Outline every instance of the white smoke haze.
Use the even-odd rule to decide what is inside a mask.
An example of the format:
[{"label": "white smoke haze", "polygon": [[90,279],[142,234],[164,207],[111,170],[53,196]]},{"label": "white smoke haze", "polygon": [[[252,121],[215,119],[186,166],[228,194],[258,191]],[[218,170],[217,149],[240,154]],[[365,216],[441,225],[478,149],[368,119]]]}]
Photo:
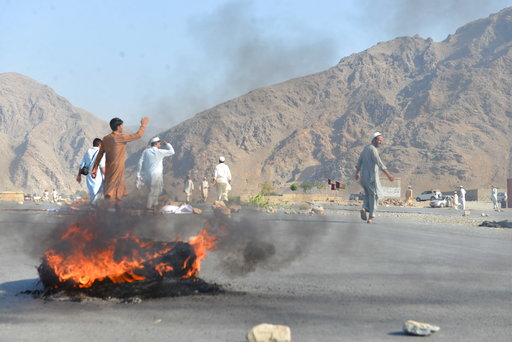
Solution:
[{"label": "white smoke haze", "polygon": [[261,20],[253,14],[255,6],[253,1],[231,1],[207,16],[194,18],[190,21],[188,34],[198,54],[194,56],[181,56],[178,63],[169,67],[169,77],[163,81],[162,89],[168,89],[165,96],[148,94],[144,99],[154,125],[167,129],[199,112],[258,88],[286,81],[298,77],[325,70],[333,66],[342,58],[351,53],[356,53],[368,48],[373,44],[361,45],[362,42],[374,42],[390,40],[398,36],[411,36],[418,34],[424,38],[430,37],[439,42],[461,26],[472,20],[485,17],[512,2],[493,0],[488,1],[468,0],[385,0],[381,1],[363,0],[357,4],[355,14],[346,19],[341,11],[339,19],[353,22],[353,29],[342,33],[328,30],[316,32],[305,23],[296,23],[292,35],[288,33],[276,34],[269,28],[277,26],[281,18],[268,16]]},{"label": "white smoke haze", "polygon": [[190,22],[189,33],[201,56],[183,56],[182,62],[174,67],[178,79],[169,79],[169,92],[168,96],[146,99],[151,103],[150,110],[153,119],[166,129],[201,111],[260,87],[267,86],[312,73],[322,71],[336,64],[338,57],[335,44],[329,37],[307,33],[308,27],[297,27],[294,37],[271,34],[264,27],[278,23],[279,18],[269,18],[265,21],[257,21],[252,14],[252,1],[234,1],[222,7],[215,13],[203,18],[196,18]]}]

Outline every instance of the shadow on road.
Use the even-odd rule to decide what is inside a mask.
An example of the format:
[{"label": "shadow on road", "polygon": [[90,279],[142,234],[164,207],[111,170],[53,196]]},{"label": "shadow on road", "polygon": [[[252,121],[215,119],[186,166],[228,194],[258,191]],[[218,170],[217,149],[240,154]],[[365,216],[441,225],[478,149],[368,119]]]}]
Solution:
[{"label": "shadow on road", "polygon": [[38,278],[29,279],[19,280],[9,282],[1,283],[0,286],[0,292],[4,292],[6,294],[12,295],[16,295],[24,291],[28,291],[41,290],[42,288]]}]

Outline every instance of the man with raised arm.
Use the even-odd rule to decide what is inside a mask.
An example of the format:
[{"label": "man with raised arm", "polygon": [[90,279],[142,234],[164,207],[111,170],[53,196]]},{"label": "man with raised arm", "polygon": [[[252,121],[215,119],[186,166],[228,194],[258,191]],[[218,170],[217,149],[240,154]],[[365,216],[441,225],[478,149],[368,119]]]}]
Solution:
[{"label": "man with raised arm", "polygon": [[159,137],[153,137],[150,142],[150,146],[144,150],[139,160],[137,170],[137,179],[139,180],[143,179],[149,189],[147,203],[146,207],[148,211],[157,212],[158,199],[163,191],[163,160],[165,157],[169,157],[175,154],[175,152],[171,144],[166,141],[162,144]]},{"label": "man with raised arm", "polygon": [[109,206],[113,204],[117,210],[121,210],[120,200],[128,194],[125,184],[124,175],[126,156],[126,145],[127,143],[141,138],[146,128],[149,118],[145,117],[141,119],[141,125],[139,129],[136,133],[128,134],[123,133],[123,121],[119,118],[113,118],[110,122],[110,127],[113,132],[103,138],[101,146],[95,161],[91,174],[92,178],[96,177],[98,166],[104,154],[106,155],[104,187],[103,192]]}]

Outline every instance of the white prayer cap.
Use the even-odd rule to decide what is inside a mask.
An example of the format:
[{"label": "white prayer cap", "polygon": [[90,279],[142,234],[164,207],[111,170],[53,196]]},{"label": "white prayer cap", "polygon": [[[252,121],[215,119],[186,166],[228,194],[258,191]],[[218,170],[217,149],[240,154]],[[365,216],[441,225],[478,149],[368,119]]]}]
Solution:
[{"label": "white prayer cap", "polygon": [[372,140],[376,138],[377,137],[383,135],[379,132],[375,132],[372,136]]},{"label": "white prayer cap", "polygon": [[463,188],[463,185],[460,185],[460,188]]},{"label": "white prayer cap", "polygon": [[225,157],[224,156],[220,156],[219,159],[220,162],[224,162],[225,161]]},{"label": "white prayer cap", "polygon": [[157,136],[153,138],[150,140],[150,143],[153,143],[160,142],[160,138]]}]

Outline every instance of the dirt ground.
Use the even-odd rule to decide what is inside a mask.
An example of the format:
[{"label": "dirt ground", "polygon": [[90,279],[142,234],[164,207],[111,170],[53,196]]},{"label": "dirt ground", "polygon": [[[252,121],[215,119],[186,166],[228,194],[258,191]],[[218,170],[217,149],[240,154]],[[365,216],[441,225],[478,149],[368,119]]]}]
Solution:
[{"label": "dirt ground", "polygon": [[[436,223],[420,220],[426,216],[447,216],[460,217],[460,213],[412,208],[400,210],[384,208],[376,224],[364,224],[358,216],[357,207],[331,207],[327,215],[285,214],[281,213],[269,214],[244,209],[241,213],[233,216],[235,230],[218,250],[210,252],[203,264],[200,275],[206,281],[219,284],[226,290],[223,294],[202,295],[144,300],[137,304],[95,299],[76,302],[64,300],[44,301],[21,292],[38,288],[36,267],[55,226],[74,217],[53,212],[0,211],[0,341],[70,341],[84,338],[97,341],[121,340],[126,341],[244,341],[248,330],[254,325],[265,322],[290,325],[293,341],[402,341],[409,338],[400,331],[404,321],[411,319],[439,325],[442,330],[429,338],[436,341],[509,341],[512,334],[511,319],[512,229],[495,229],[480,227],[473,224],[459,225],[442,222]],[[141,232],[159,239],[195,235],[209,215],[207,209],[204,215],[170,215],[148,218],[141,227]],[[252,264],[239,251],[251,241],[274,246],[274,252]],[[490,213],[489,219],[512,219],[511,211]]]}]

